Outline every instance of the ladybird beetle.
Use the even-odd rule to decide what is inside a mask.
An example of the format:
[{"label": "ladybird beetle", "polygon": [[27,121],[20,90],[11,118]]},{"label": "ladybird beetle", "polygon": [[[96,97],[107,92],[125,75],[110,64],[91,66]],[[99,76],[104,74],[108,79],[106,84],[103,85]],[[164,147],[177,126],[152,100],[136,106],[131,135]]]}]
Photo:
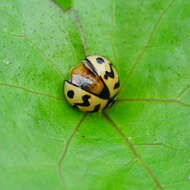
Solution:
[{"label": "ladybird beetle", "polygon": [[119,91],[120,85],[117,72],[112,65],[107,59],[102,56],[96,55],[92,55],[86,57],[77,67],[73,68],[71,72],[71,76],[70,80],[64,80],[64,93],[67,100],[71,105],[81,111],[90,112],[94,112],[101,111],[112,105],[116,101],[116,97]]}]

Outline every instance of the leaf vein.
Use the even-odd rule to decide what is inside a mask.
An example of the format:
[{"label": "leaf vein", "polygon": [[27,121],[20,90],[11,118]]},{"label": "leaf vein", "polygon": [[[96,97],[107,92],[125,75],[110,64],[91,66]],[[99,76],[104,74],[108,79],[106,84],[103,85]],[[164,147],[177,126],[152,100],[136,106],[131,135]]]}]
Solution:
[{"label": "leaf vein", "polygon": [[[144,48],[142,50],[137,56],[135,60],[133,61],[131,65],[132,65],[131,70],[129,72],[127,80],[122,84],[127,84],[129,80],[133,74],[138,64],[144,55],[146,51],[150,45],[153,38],[158,27],[166,13],[169,9],[174,3],[177,0],[171,0],[171,1],[163,11],[162,11],[153,27],[153,28],[147,41],[145,44]],[[122,89],[124,88],[123,86]]]},{"label": "leaf vein", "polygon": [[60,159],[59,159],[57,164],[58,168],[58,173],[60,177],[61,178],[63,179],[62,175],[62,171],[61,171],[63,163],[64,160],[69,149],[71,143],[75,135],[81,126],[82,124],[85,120],[88,114],[89,113],[85,113],[74,128],[72,132],[67,140],[63,151],[60,156]]},{"label": "leaf vein", "polygon": [[37,91],[34,91],[34,90],[19,86],[15,85],[2,82],[0,82],[0,86],[4,86],[6,87],[18,89],[24,91],[28,93],[30,93],[41,96],[51,98],[49,99],[53,99],[57,101],[64,101],[64,99],[60,97],[57,97],[50,95],[49,94]]},{"label": "leaf vein", "polygon": [[123,102],[141,102],[156,103],[169,103],[178,104],[182,106],[190,108],[190,104],[183,102],[177,99],[167,99],[151,98],[123,98],[125,99],[120,99],[116,102],[118,103]]},{"label": "leaf vein", "polygon": [[125,142],[126,144],[129,148],[135,158],[144,169],[149,177],[150,177],[153,182],[158,189],[163,190],[163,188],[156,176],[154,175],[151,169],[145,162],[142,158],[140,154],[137,151],[135,147],[129,139],[128,136],[123,133],[123,132],[117,125],[109,116],[105,111],[103,114],[106,119],[117,132],[120,136]]}]

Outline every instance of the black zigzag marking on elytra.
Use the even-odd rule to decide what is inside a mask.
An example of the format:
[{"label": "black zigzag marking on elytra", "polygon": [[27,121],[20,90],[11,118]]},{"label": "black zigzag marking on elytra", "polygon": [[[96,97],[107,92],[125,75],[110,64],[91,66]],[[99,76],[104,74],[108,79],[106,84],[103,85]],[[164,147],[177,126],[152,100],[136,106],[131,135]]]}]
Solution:
[{"label": "black zigzag marking on elytra", "polygon": [[105,78],[107,81],[108,77],[113,78],[114,78],[115,74],[114,76],[114,72],[112,68],[112,65],[110,63],[110,69],[111,71],[110,72],[106,71],[104,76],[104,80]]},{"label": "black zigzag marking on elytra", "polygon": [[119,80],[116,84],[115,82],[114,89],[116,89],[120,87],[120,83]]},{"label": "black zigzag marking on elytra", "polygon": [[78,106],[89,106],[90,105],[89,100],[89,98],[92,96],[88,95],[86,95],[82,96],[82,98],[83,102],[81,103],[76,103],[75,102],[74,107],[78,108]]},{"label": "black zigzag marking on elytra", "polygon": [[92,111],[88,111],[91,113],[98,112],[100,108],[100,104],[97,104]]}]

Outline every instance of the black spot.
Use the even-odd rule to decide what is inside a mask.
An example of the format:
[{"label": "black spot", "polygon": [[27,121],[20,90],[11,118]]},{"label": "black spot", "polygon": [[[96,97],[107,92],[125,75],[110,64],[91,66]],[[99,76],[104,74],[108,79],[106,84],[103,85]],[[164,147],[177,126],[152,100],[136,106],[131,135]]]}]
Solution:
[{"label": "black spot", "polygon": [[81,103],[76,103],[75,102],[74,107],[83,106],[89,106],[90,105],[89,100],[89,98],[92,96],[88,95],[86,95],[82,96],[82,98],[83,102]]},{"label": "black spot", "polygon": [[67,93],[67,96],[72,99],[74,96],[74,91],[73,90],[69,90]]},{"label": "black spot", "polygon": [[96,60],[99,64],[103,64],[104,62],[104,61],[101,57],[97,57],[99,58],[96,58]]},{"label": "black spot", "polygon": [[106,71],[104,77],[107,81],[107,79],[109,78],[107,77],[114,78],[114,72],[112,68],[112,65],[110,63],[110,69],[111,71],[110,72]]},{"label": "black spot", "polygon": [[100,94],[99,93],[99,97],[101,97],[103,99],[109,99],[110,95],[110,93],[107,87],[104,87]]},{"label": "black spot", "polygon": [[100,108],[100,104],[97,104],[92,111],[88,111],[91,113],[98,112]]},{"label": "black spot", "polygon": [[120,87],[120,83],[119,80],[116,84],[115,82],[114,89],[116,89]]}]

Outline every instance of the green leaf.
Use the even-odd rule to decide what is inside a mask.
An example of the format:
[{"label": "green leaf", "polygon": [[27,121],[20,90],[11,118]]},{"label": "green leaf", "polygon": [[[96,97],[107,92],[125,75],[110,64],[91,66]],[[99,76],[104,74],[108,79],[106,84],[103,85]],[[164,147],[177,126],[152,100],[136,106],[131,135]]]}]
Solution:
[{"label": "green leaf", "polygon": [[[190,146],[190,66],[189,62],[190,56],[190,1],[164,0],[133,1],[119,0],[95,0],[73,0],[71,9],[64,11],[51,0],[1,0],[0,7],[0,125],[0,185],[3,190],[18,190],[22,189],[33,190],[57,190],[61,189],[78,190],[123,190],[148,190],[152,189],[183,190],[190,189]],[[79,63],[85,56],[92,54],[100,54],[110,59],[117,69],[121,79],[121,91],[118,102],[106,113],[102,114],[98,113],[85,115],[75,110],[69,106],[63,97],[63,80],[68,79],[71,68]],[[62,8],[71,4],[64,1]]]},{"label": "green leaf", "polygon": [[56,3],[62,8],[65,10],[67,10],[71,8],[72,6],[72,0],[54,0],[55,2]]}]

